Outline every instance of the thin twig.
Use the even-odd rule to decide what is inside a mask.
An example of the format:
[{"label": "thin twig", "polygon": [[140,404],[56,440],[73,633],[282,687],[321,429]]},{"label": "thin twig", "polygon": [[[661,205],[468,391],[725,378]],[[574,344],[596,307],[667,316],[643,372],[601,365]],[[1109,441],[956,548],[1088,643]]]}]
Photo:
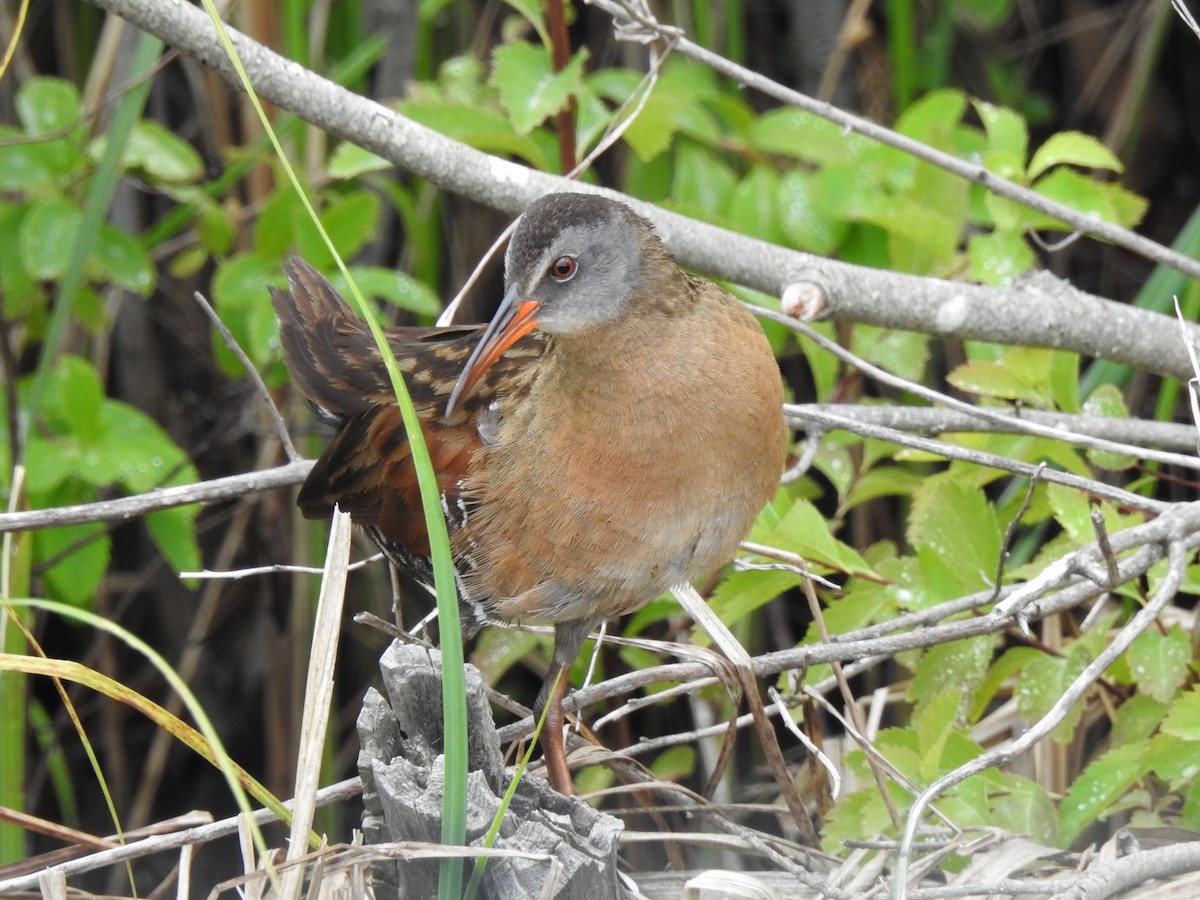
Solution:
[{"label": "thin twig", "polygon": [[695,60],[749,88],[833,122],[849,132],[856,132],[984,187],[989,191],[1068,224],[1075,229],[1121,247],[1195,278],[1200,278],[1200,262],[1128,230],[1049,199],[1033,190],[1003,178],[979,164],[971,163],[777,83],[698,45],[679,34],[678,29],[666,29],[651,16],[638,10],[634,4],[617,0],[587,0],[588,4],[603,10],[619,22],[634,25],[646,32],[660,34],[663,40],[670,40],[675,52]]},{"label": "thin twig", "polygon": [[264,402],[281,444],[289,461],[295,463],[303,459],[293,445],[283,417],[257,369],[227,327],[201,292],[195,291],[192,296],[217,330],[228,347],[242,364]]}]

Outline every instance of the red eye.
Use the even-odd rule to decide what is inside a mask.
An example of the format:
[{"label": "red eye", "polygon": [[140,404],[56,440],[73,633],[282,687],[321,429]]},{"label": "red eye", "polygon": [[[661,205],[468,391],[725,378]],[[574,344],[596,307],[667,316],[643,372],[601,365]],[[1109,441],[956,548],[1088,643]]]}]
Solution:
[{"label": "red eye", "polygon": [[555,259],[550,266],[550,273],[553,278],[558,281],[563,282],[570,280],[576,273],[577,269],[577,263],[574,257],[568,256],[562,256]]}]

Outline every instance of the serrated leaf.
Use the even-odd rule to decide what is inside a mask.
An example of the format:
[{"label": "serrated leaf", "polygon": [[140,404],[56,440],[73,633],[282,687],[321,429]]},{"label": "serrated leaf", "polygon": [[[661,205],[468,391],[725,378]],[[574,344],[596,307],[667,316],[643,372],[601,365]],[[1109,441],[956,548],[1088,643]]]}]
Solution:
[{"label": "serrated leaf", "polygon": [[1188,636],[1179,625],[1173,625],[1165,635],[1154,631],[1147,631],[1137,637],[1126,653],[1131,674],[1140,691],[1161,702],[1169,702],[1190,675],[1191,650]]},{"label": "serrated leaf", "polygon": [[[1119,185],[1095,180],[1069,168],[1056,168],[1036,183],[1035,189],[1038,193],[1085,213],[1093,215],[1130,229],[1140,222],[1148,205],[1145,199]],[[1066,230],[1073,226],[1048,220],[1044,226]]]},{"label": "serrated leaf", "polygon": [[927,93],[904,110],[895,125],[895,130],[907,136],[945,149],[949,147],[951,135],[968,107],[965,93],[955,89],[939,89]]},{"label": "serrated leaf", "polygon": [[1000,774],[1002,789],[992,795],[988,825],[1010,835],[1027,835],[1047,848],[1047,856],[1053,852],[1049,849],[1059,846],[1058,817],[1054,804],[1044,787],[1031,780],[1012,773],[1005,772]]},{"label": "serrated leaf", "polygon": [[873,146],[870,140],[854,132],[849,133],[834,123],[810,113],[792,108],[784,108],[769,111],[758,117],[749,128],[748,139],[754,148],[763,152],[785,155],[820,165],[845,164]]},{"label": "serrated leaf", "polygon": [[[1015,693],[1018,711],[1029,721],[1038,721],[1057,703],[1076,676],[1086,667],[1087,661],[1081,656],[1057,657],[1042,655],[1027,664],[1022,671]],[[1077,702],[1053,731],[1051,739],[1060,744],[1066,744],[1071,740],[1082,713],[1082,704]]]},{"label": "serrated leaf", "polygon": [[65,273],[69,257],[82,217],[82,210],[65,199],[50,198],[34,202],[22,221],[19,238],[20,253],[22,265],[35,278],[41,280],[59,280]]},{"label": "serrated leaf", "polygon": [[1167,704],[1144,694],[1135,694],[1122,703],[1116,710],[1113,718],[1110,742],[1114,747],[1150,738],[1157,729],[1167,711]]},{"label": "serrated leaf", "polygon": [[1171,702],[1162,726],[1162,732],[1190,741],[1200,742],[1200,687],[1193,687],[1191,690],[1174,698]]},{"label": "serrated leaf", "polygon": [[1148,744],[1143,742],[1110,749],[1088,765],[1070,786],[1060,806],[1060,838],[1064,846],[1069,846],[1082,831],[1094,822],[1135,784],[1141,780],[1149,769],[1146,759]]},{"label": "serrated leaf", "polygon": [[77,123],[81,115],[81,101],[77,90],[69,81],[50,77],[36,77],[25,83],[17,93],[16,102],[17,114],[27,132],[36,135],[61,131]]},{"label": "serrated leaf", "polygon": [[527,134],[551,116],[565,108],[570,98],[581,87],[584,63],[588,55],[585,49],[580,49],[560,72],[554,72],[548,49],[525,42],[519,42],[498,47],[493,56],[493,71],[489,82],[496,89],[518,135]]},{"label": "serrated leaf", "polygon": [[1185,785],[1195,782],[1200,771],[1200,741],[1185,739],[1160,731],[1149,740],[1150,750],[1148,757],[1152,770],[1162,778],[1172,790],[1178,790]]},{"label": "serrated leaf", "polygon": [[75,356],[66,356],[58,361],[45,397],[46,407],[54,409],[65,417],[71,431],[84,441],[93,440],[99,433],[101,408],[105,400],[103,386],[95,369],[90,362]]},{"label": "serrated leaf", "polygon": [[793,501],[767,541],[798,554],[809,561],[825,564],[840,571],[878,580],[878,576],[856,551],[834,538],[825,519],[812,503],[803,499]]},{"label": "serrated leaf", "polygon": [[698,218],[712,218],[724,215],[738,181],[738,177],[730,166],[716,154],[693,141],[681,141],[672,157],[670,194],[675,209]]},{"label": "serrated leaf", "polygon": [[1053,166],[1065,164],[1089,168],[1105,169],[1120,173],[1124,168],[1122,163],[1111,150],[1095,137],[1079,132],[1069,131],[1054,134],[1043,143],[1034,154],[1029,166],[1029,177],[1035,179]]},{"label": "serrated leaf", "polygon": [[914,712],[912,722],[917,735],[917,748],[922,761],[922,781],[927,782],[936,778],[941,767],[942,749],[956,726],[963,697],[959,691],[951,687],[928,695]]},{"label": "serrated leaf", "polygon": [[[277,337],[278,327],[266,288],[269,283],[282,287],[284,280],[279,262],[253,254],[241,254],[221,262],[212,281],[213,300],[223,320],[237,341],[255,363],[262,364],[273,357]],[[231,374],[242,374],[242,365],[219,337],[214,336],[214,353],[224,369]]]},{"label": "serrated leaf", "polygon": [[952,586],[964,592],[981,589],[993,580],[998,567],[1000,548],[1000,532],[993,507],[979,487],[946,478],[928,479],[914,497],[912,511],[909,518],[908,539],[917,550],[924,571],[926,558],[939,563],[953,579]]},{"label": "serrated leaf", "polygon": [[198,504],[161,510],[147,514],[144,519],[148,530],[154,542],[174,571],[194,571],[200,567],[201,557],[195,533],[195,520],[200,510]]},{"label": "serrated leaf", "polygon": [[919,704],[928,702],[935,696],[947,691],[955,694],[960,704],[956,709],[956,714],[970,698],[974,690],[982,681],[991,660],[994,642],[989,634],[935,645],[923,654],[908,688],[907,695],[912,702]]},{"label": "serrated leaf", "polygon": [[[1007,108],[976,100],[974,106],[983,124],[988,140],[989,149],[1007,155],[1023,169],[1024,162],[1028,155],[1028,130],[1024,117],[1015,111]],[[989,170],[997,171],[988,165]]]},{"label": "serrated leaf", "polygon": [[296,228],[307,216],[300,199],[290,187],[276,189],[263,204],[254,225],[254,246],[257,256],[264,259],[280,258],[292,245]]},{"label": "serrated leaf", "polygon": [[546,29],[545,21],[544,4],[543,0],[503,0],[506,4],[519,13],[538,33],[541,43],[545,46],[550,46],[550,39]]},{"label": "serrated leaf", "polygon": [[75,606],[86,607],[90,604],[107,569],[110,557],[110,540],[102,523],[87,523],[79,525],[67,526],[35,532],[34,538],[36,558],[40,560],[55,559],[59,560],[44,572],[43,577],[52,597]]}]

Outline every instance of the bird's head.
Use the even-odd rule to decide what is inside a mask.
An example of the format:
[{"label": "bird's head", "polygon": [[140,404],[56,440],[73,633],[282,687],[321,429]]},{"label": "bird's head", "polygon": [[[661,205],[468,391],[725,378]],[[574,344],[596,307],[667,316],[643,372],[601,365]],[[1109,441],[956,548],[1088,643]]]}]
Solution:
[{"label": "bird's head", "polygon": [[551,335],[578,336],[618,319],[629,307],[641,281],[648,256],[666,254],[648,222],[622,203],[591,194],[557,193],[540,198],[524,211],[505,256],[505,294],[497,311],[468,360],[451,395],[447,409],[448,414],[509,347],[536,329]]}]

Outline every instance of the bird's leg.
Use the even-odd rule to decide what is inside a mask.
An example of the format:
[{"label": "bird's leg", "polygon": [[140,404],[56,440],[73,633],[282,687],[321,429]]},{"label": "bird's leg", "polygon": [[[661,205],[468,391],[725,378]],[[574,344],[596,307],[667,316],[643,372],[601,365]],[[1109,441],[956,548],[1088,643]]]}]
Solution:
[{"label": "bird's leg", "polygon": [[546,710],[540,740],[549,783],[559,793],[570,796],[574,794],[573,784],[566,759],[563,733],[564,717],[562,704],[569,682],[569,671],[594,623],[589,621],[556,624],[553,658],[534,708],[534,718],[536,722]]}]

